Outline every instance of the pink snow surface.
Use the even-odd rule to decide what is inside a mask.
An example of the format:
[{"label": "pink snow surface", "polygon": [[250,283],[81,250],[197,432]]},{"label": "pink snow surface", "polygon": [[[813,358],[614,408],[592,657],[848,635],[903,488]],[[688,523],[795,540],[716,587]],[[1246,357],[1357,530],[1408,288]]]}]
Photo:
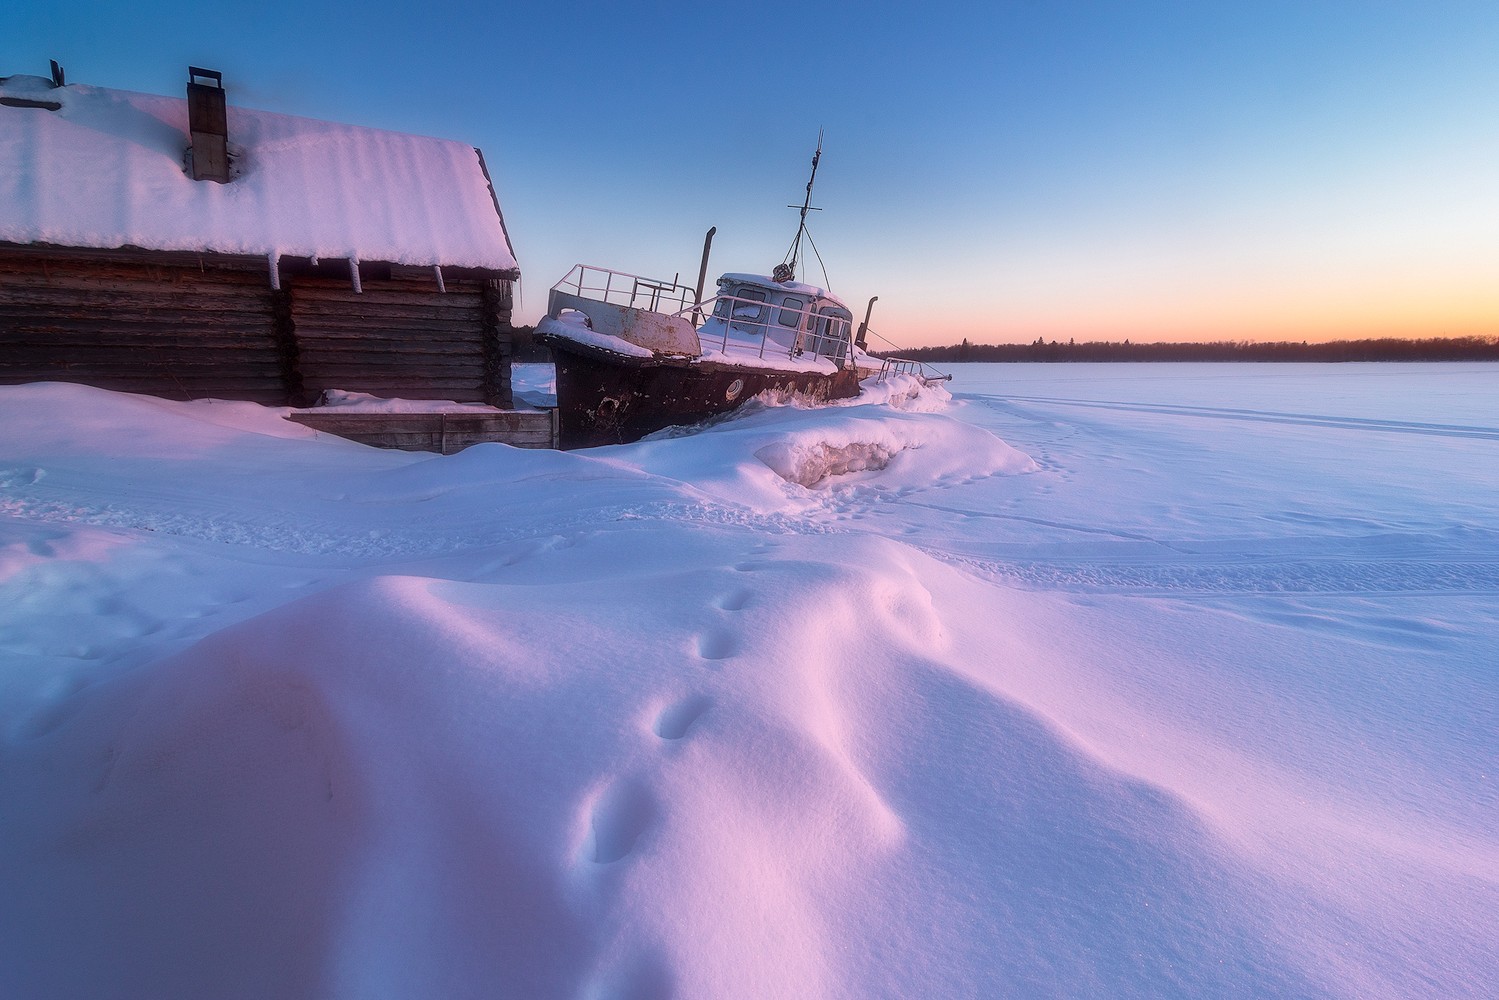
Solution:
[{"label": "pink snow surface", "polygon": [[[254,404],[172,403],[62,384],[0,388],[0,996],[8,997],[1149,997],[1484,997],[1499,975],[1491,918],[1499,905],[1493,650],[1498,632],[1491,381],[1443,373],[1448,392],[1467,384],[1473,414],[1375,422],[1366,411],[1317,418],[1220,380],[1144,387],[1138,408],[1106,377],[966,398],[898,383],[836,407],[755,405],[709,427],[576,454],[480,446],[450,457],[383,452],[309,432]],[[1023,436],[1034,460],[994,434]]]},{"label": "pink snow surface", "polygon": [[61,110],[0,107],[0,241],[100,248],[132,246],[155,250],[298,256],[512,270],[516,262],[475,149],[462,143],[229,106],[228,132],[235,177],[229,184],[193,181],[183,168],[188,141],[186,100],[74,84],[50,90],[31,77],[12,77],[0,86],[0,94],[62,103]]}]

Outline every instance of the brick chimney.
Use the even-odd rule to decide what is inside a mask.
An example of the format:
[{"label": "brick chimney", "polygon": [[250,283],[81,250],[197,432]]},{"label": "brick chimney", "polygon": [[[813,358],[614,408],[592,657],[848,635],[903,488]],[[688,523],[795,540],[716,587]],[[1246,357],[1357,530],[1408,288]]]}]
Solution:
[{"label": "brick chimney", "polygon": [[229,182],[229,161],[227,147],[227,126],[226,99],[220,72],[190,66],[187,88],[191,159],[191,174],[194,180],[210,180],[222,183]]}]

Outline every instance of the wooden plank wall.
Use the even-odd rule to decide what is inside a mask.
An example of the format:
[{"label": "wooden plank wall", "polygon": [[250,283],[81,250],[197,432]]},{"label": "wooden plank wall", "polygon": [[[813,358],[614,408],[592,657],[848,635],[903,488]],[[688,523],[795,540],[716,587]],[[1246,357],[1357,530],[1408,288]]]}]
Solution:
[{"label": "wooden plank wall", "polygon": [[379,447],[413,451],[428,451],[451,454],[477,443],[500,442],[523,448],[553,448],[557,446],[556,410],[397,414],[349,412],[331,408],[323,410],[297,410],[288,415],[289,419],[320,431]]},{"label": "wooden plank wall", "polygon": [[313,396],[326,389],[356,390],[384,397],[485,402],[483,300],[480,282],[449,282],[447,294],[438,294],[434,288],[417,288],[415,281],[366,282],[361,293],[354,293],[350,282],[327,278],[298,276],[291,284],[291,303],[303,388]]},{"label": "wooden plank wall", "polygon": [[454,275],[440,294],[431,268],[370,268],[357,294],[349,278],[287,268],[280,291],[272,291],[267,261],[254,257],[0,246],[0,385],[59,379],[176,399],[211,397],[248,400],[271,405],[308,405],[326,388],[365,392],[380,396],[481,402],[507,409],[511,406],[510,355],[511,285],[506,281]]},{"label": "wooden plank wall", "polygon": [[206,266],[190,255],[163,255],[147,265],[105,255],[0,251],[0,385],[42,381],[69,381],[175,399],[214,397],[248,400],[272,405],[287,403],[282,351],[275,336],[271,291],[264,261],[231,259]]}]

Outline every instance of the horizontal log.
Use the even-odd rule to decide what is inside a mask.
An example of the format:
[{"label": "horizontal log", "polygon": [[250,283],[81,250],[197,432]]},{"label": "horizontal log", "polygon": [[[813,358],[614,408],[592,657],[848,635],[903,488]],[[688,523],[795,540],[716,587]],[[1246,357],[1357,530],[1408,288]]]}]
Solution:
[{"label": "horizontal log", "polygon": [[42,346],[19,345],[0,351],[0,364],[16,363],[28,360],[45,360],[51,363],[104,364],[169,365],[208,370],[219,368],[233,369],[253,365],[274,366],[279,356],[274,350],[252,350],[240,348],[194,350],[118,347],[84,344],[54,344]]},{"label": "horizontal log", "polygon": [[360,332],[344,332],[332,333],[323,329],[310,330],[304,327],[297,329],[298,342],[323,350],[335,352],[365,350],[375,353],[390,351],[420,352],[429,350],[442,353],[479,352],[483,350],[483,338],[479,336],[434,336],[406,331],[375,330]]},{"label": "horizontal log", "polygon": [[174,356],[191,356],[209,352],[226,352],[230,355],[275,353],[275,340],[267,333],[242,335],[233,333],[217,332],[200,336],[170,336],[162,334],[134,334],[120,331],[56,330],[13,330],[0,330],[0,342],[6,352],[27,350],[36,352],[78,350],[99,350],[107,353],[128,352],[141,352]]},{"label": "horizontal log", "polygon": [[226,384],[257,385],[266,384],[285,385],[279,372],[252,368],[235,371],[224,371],[221,367],[210,370],[193,370],[157,367],[122,367],[36,364],[32,365],[16,365],[2,364],[0,368],[0,378],[9,384],[60,379],[89,383],[132,381],[155,384],[198,383],[209,381]]},{"label": "horizontal log", "polygon": [[0,314],[0,342],[26,340],[29,334],[44,341],[59,339],[81,339],[89,341],[125,343],[178,342],[186,344],[215,340],[227,343],[247,343],[274,338],[272,325],[266,322],[256,325],[206,322],[168,324],[149,322],[123,323],[113,320],[92,321],[58,317],[13,319]]},{"label": "horizontal log", "polygon": [[400,371],[348,370],[331,370],[323,368],[304,368],[301,372],[304,385],[322,388],[348,389],[381,394],[376,387],[401,388],[407,396],[419,392],[425,395],[410,397],[442,399],[457,398],[441,394],[449,390],[478,390],[483,384],[481,377],[476,373],[470,376],[466,373],[454,372],[409,375]]},{"label": "horizontal log", "polygon": [[481,337],[430,336],[404,331],[379,330],[356,334],[329,335],[327,331],[297,328],[297,340],[316,349],[332,352],[357,352],[362,350],[375,354],[390,352],[420,352],[428,350],[441,353],[482,352],[485,343]]},{"label": "horizontal log", "polygon": [[485,333],[480,324],[454,324],[435,321],[425,324],[409,321],[394,322],[380,319],[348,320],[336,323],[325,320],[310,321],[300,317],[294,326],[300,337],[325,339],[330,341],[372,339],[396,342],[429,340],[479,344],[484,341]]},{"label": "horizontal log", "polygon": [[0,276],[0,309],[17,311],[64,312],[85,311],[91,313],[134,315],[149,310],[188,315],[218,312],[251,316],[270,317],[273,298],[268,294],[248,293],[244,290],[232,290],[215,294],[180,294],[155,286],[132,289],[115,286],[99,290],[75,289],[55,289],[39,286],[6,285]]},{"label": "horizontal log", "polygon": [[243,387],[281,385],[280,379],[269,375],[252,373],[242,375],[217,372],[203,372],[165,373],[160,371],[114,372],[84,372],[65,369],[22,377],[14,372],[0,369],[0,380],[10,384],[20,384],[27,381],[43,381],[60,380],[94,384],[108,383],[113,384],[128,382],[143,385],[207,384]]},{"label": "horizontal log", "polygon": [[373,447],[414,452],[428,452],[451,455],[479,443],[502,443],[521,448],[542,449],[556,447],[550,432],[512,434],[505,432],[488,435],[457,437],[451,435],[446,438],[434,434],[356,433],[339,434],[332,431],[320,431]]},{"label": "horizontal log", "polygon": [[274,327],[270,322],[250,323],[222,323],[199,319],[190,323],[124,322],[106,317],[80,319],[69,317],[8,317],[0,310],[0,342],[39,339],[45,342],[58,339],[127,344],[176,341],[186,344],[216,340],[228,343],[247,343],[274,339]]},{"label": "horizontal log", "polygon": [[100,292],[115,289],[153,289],[182,296],[221,294],[268,294],[271,290],[268,270],[258,275],[227,271],[201,271],[173,268],[137,269],[126,268],[84,269],[68,267],[48,267],[32,269],[0,270],[0,281],[9,286],[87,292]]},{"label": "horizontal log", "polygon": [[0,265],[45,260],[52,263],[95,267],[109,265],[133,267],[152,266],[170,266],[192,268],[236,269],[254,271],[266,267],[266,257],[259,254],[237,254],[202,251],[167,251],[125,247],[109,249],[66,247],[58,245],[0,243]]},{"label": "horizontal log", "polygon": [[423,369],[464,371],[468,370],[481,371],[483,366],[482,356],[476,351],[468,353],[396,352],[342,352],[317,350],[313,345],[304,345],[299,353],[300,363],[304,368],[355,368],[366,367],[382,369],[413,370]]},{"label": "horizontal log", "polygon": [[434,433],[446,428],[448,433],[480,434],[500,429],[518,430],[527,427],[550,427],[551,410],[533,410],[412,413],[347,412],[334,408],[295,411],[289,418],[308,425],[339,432],[377,429],[384,431],[407,433]]},{"label": "horizontal log", "polygon": [[550,411],[516,411],[427,414],[344,413],[314,410],[292,412],[287,418],[317,430],[380,447],[452,453],[474,444],[498,441],[521,447],[554,447],[553,417]]},{"label": "horizontal log", "polygon": [[457,342],[483,343],[484,333],[480,324],[457,324],[433,323],[429,325],[407,323],[393,323],[379,320],[351,321],[335,324],[324,319],[314,322],[301,317],[295,327],[301,337],[331,340],[355,340],[370,338],[392,341],[433,340]]},{"label": "horizontal log", "polygon": [[314,303],[356,305],[363,303],[376,307],[410,301],[431,301],[435,304],[450,307],[483,302],[483,296],[480,290],[472,286],[455,286],[450,283],[446,292],[440,292],[431,282],[373,279],[366,277],[361,281],[361,292],[354,292],[351,281],[341,281],[311,286],[301,280],[283,280],[283,287],[300,301]]},{"label": "horizontal log", "polygon": [[331,323],[335,325],[381,321],[404,322],[420,325],[439,323],[477,327],[483,326],[483,310],[460,302],[449,306],[431,303],[415,297],[411,301],[374,304],[353,303],[349,304],[321,303],[313,307],[299,300],[293,300],[292,313],[299,323]]},{"label": "horizontal log", "polygon": [[483,355],[479,350],[438,352],[433,351],[359,350],[326,350],[317,342],[301,344],[300,357],[303,364],[310,365],[357,367],[363,365],[379,367],[415,368],[424,366],[459,369],[472,368],[479,371],[483,365]]},{"label": "horizontal log", "polygon": [[167,382],[183,381],[194,382],[210,381],[248,384],[271,383],[282,384],[281,372],[267,367],[246,366],[230,370],[221,365],[211,369],[196,369],[162,366],[118,366],[38,363],[32,364],[7,364],[0,364],[0,375],[12,382],[45,380],[65,375],[80,381],[132,379]]},{"label": "horizontal log", "polygon": [[199,306],[177,302],[157,302],[120,301],[114,304],[101,300],[84,298],[73,300],[61,299],[31,302],[0,301],[0,327],[13,322],[51,321],[67,324],[118,325],[129,328],[194,324],[201,327],[223,325],[241,328],[270,328],[275,320],[269,303],[236,302],[219,300]]},{"label": "horizontal log", "polygon": [[103,358],[133,355],[161,359],[178,359],[195,363],[233,363],[244,358],[273,358],[281,355],[267,337],[257,340],[196,340],[178,344],[164,341],[140,342],[117,340],[102,343],[80,338],[69,338],[58,336],[35,335],[28,337],[8,338],[0,337],[0,355],[7,357],[56,357],[97,356]]},{"label": "horizontal log", "polygon": [[482,300],[482,292],[463,288],[450,284],[447,293],[439,293],[434,285],[428,288],[419,287],[410,282],[392,282],[376,279],[362,279],[362,292],[354,292],[351,280],[339,280],[295,278],[287,282],[294,299],[303,302],[334,302],[357,305],[361,303],[384,304],[400,303],[415,298],[430,299],[440,304]]}]

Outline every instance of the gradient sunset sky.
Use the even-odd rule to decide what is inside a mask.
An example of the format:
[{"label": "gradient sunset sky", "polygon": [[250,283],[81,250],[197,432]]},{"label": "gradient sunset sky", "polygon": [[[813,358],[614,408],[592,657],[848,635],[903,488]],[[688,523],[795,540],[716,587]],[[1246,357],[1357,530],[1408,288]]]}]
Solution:
[{"label": "gradient sunset sky", "polygon": [[190,63],[223,71],[232,104],[467,141],[484,149],[525,276],[517,322],[533,322],[545,307],[547,288],[579,260],[652,276],[695,278],[705,230],[717,226],[711,271],[767,271],[785,255],[819,129],[827,133],[810,228],[828,275],[812,261],[805,279],[832,287],[856,309],[878,294],[872,327],[899,346],[1050,339],[1183,340],[1499,335],[1499,2],[1122,2],[633,4],[609,3],[126,4],[21,0],[0,31],[0,74],[46,74],[49,58],[65,66],[69,82],[179,95]]}]

